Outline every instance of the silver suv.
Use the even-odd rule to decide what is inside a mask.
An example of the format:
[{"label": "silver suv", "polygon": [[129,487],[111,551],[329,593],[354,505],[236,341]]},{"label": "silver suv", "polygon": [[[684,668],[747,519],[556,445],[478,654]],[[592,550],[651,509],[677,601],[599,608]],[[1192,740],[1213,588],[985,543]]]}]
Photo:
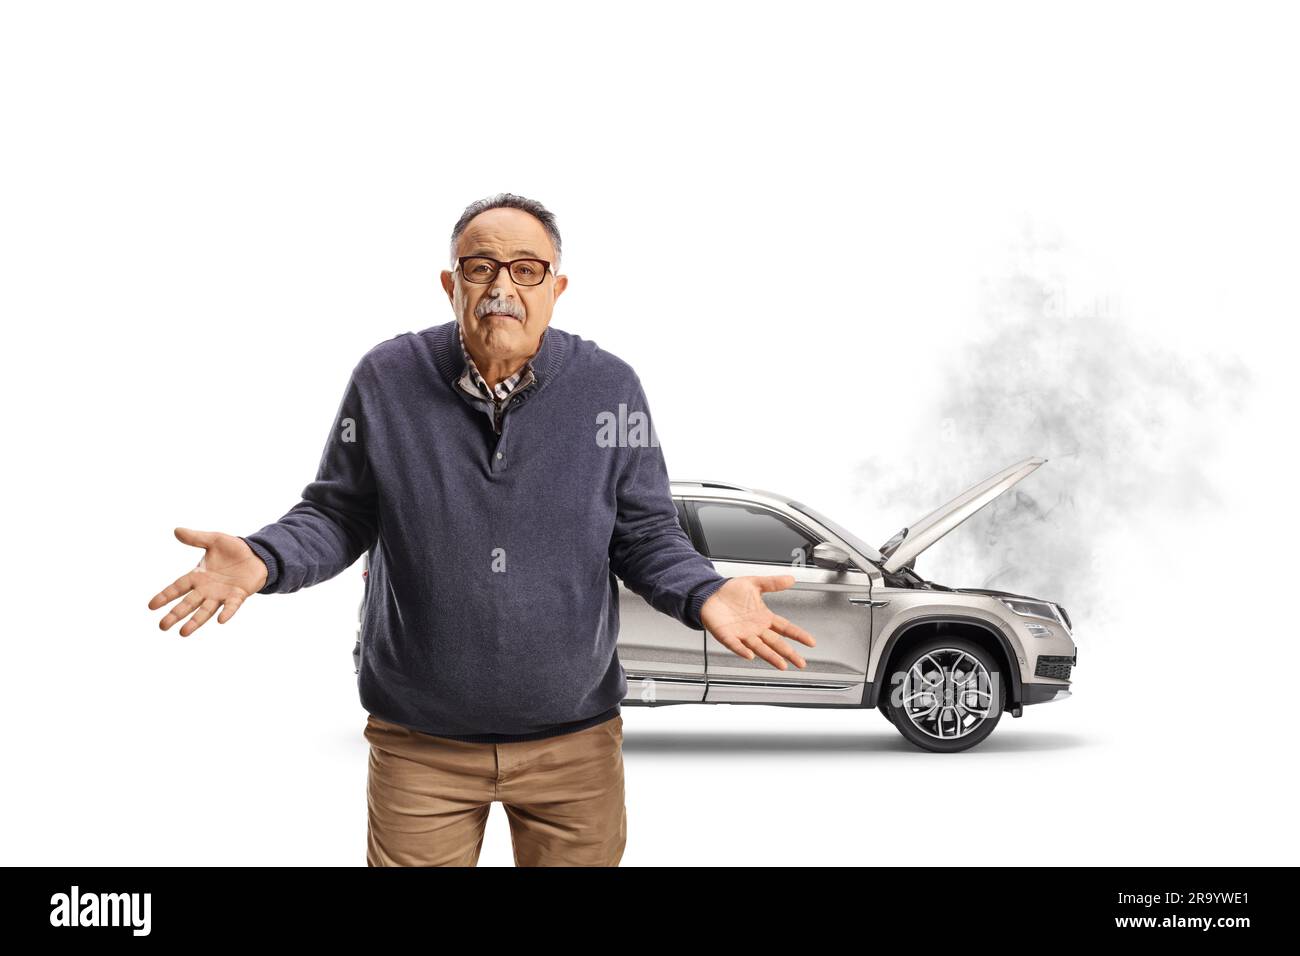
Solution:
[{"label": "silver suv", "polygon": [[796,646],[808,667],[779,670],[760,658],[745,661],[703,632],[684,627],[620,583],[620,633],[618,653],[629,683],[625,705],[650,706],[685,703],[878,708],[910,743],[933,752],[955,752],[973,747],[992,732],[1004,710],[1020,718],[1023,706],[1068,698],[1071,670],[1078,659],[1069,614],[1053,601],[1003,591],[949,587],[923,579],[912,567],[920,553],[1047,461],[1033,456],[996,473],[902,530],[877,549],[805,504],[774,493],[715,481],[672,481],[671,486],[681,526],[695,546],[725,576],[789,574],[797,580],[792,588],[763,595],[767,607],[815,635],[816,647]]}]

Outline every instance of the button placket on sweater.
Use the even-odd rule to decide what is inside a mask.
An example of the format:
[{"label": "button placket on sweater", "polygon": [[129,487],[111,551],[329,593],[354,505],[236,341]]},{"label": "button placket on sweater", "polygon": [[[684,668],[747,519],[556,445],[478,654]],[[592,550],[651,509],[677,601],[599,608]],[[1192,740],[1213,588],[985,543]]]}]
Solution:
[{"label": "button placket on sweater", "polygon": [[489,469],[492,474],[499,474],[508,468],[507,442],[511,412],[529,398],[533,393],[535,380],[530,371],[526,381],[506,399],[499,414],[499,431],[494,428],[498,421],[495,404],[488,402],[477,392],[472,395],[462,390],[465,400],[475,407],[485,412],[493,423],[496,439],[489,449]]},{"label": "button placket on sweater", "polygon": [[[465,345],[463,335],[457,325],[460,350],[466,368],[458,381],[461,391],[471,403],[486,413],[497,439],[489,454],[489,471],[496,475],[506,470],[508,465],[505,443],[509,412],[512,407],[523,402],[530,395],[536,379],[532,362],[540,351],[534,353],[522,369],[498,385],[494,395],[502,401],[499,407],[493,397],[494,391],[481,376]],[[545,330],[541,338],[545,340]]]}]

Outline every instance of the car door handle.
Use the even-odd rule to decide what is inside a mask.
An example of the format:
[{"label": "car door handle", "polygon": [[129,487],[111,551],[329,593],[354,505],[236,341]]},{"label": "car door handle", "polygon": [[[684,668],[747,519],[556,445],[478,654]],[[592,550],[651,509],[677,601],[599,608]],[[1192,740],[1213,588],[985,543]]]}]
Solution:
[{"label": "car door handle", "polygon": [[849,596],[849,602],[856,605],[868,607],[883,607],[891,603],[887,600],[873,600],[867,597],[855,596]]}]

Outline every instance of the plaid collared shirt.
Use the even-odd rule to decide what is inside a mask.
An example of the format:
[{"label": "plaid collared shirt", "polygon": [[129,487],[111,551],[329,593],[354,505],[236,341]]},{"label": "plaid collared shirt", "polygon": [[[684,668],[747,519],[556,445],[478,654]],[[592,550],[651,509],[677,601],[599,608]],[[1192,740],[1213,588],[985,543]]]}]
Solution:
[{"label": "plaid collared shirt", "polygon": [[[469,393],[490,401],[493,406],[493,428],[499,433],[502,416],[512,394],[531,383],[534,379],[532,360],[536,355],[536,350],[520,370],[499,383],[493,391],[481,375],[465,345],[462,328],[457,321],[457,331],[461,351],[467,367],[460,380],[461,387]],[[546,333],[544,329],[538,345],[538,352]]]}]

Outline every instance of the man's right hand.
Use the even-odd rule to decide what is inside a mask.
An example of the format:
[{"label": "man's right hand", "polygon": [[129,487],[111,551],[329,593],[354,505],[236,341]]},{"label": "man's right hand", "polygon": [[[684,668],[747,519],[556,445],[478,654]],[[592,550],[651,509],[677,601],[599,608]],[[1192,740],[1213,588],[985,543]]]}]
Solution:
[{"label": "man's right hand", "polygon": [[149,609],[155,610],[178,598],[185,598],[160,621],[160,629],[166,630],[193,611],[193,615],[181,628],[180,635],[185,637],[190,635],[224,605],[217,623],[225,623],[236,613],[246,597],[261,590],[267,581],[268,570],[265,564],[240,537],[217,532],[206,532],[176,527],[174,534],[183,543],[206,549],[205,553],[196,568],[185,574],[151,599]]}]

